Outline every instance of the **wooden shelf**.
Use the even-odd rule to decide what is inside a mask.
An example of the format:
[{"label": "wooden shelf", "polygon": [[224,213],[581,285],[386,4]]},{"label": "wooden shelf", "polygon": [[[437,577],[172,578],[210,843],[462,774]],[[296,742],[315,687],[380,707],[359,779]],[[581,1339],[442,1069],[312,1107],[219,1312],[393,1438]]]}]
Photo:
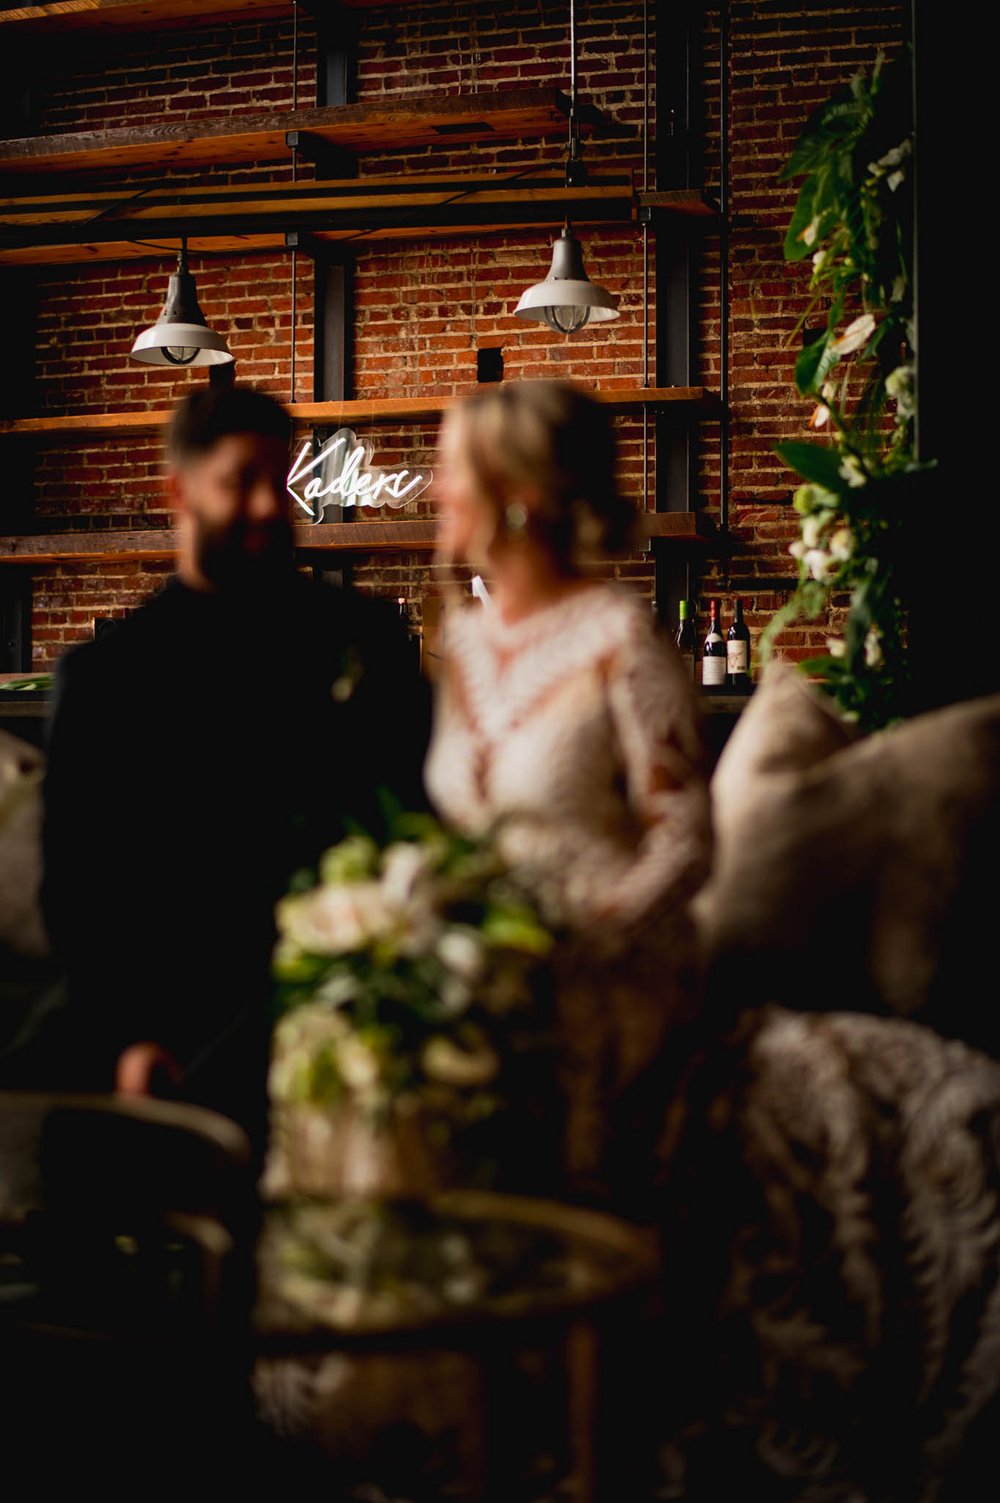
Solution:
[{"label": "wooden shelf", "polygon": [[0,35],[8,36],[87,31],[148,30],[275,18],[292,16],[291,0],[53,0],[53,3],[6,7],[0,11]]},{"label": "wooden shelf", "polygon": [[492,230],[546,226],[554,230],[568,217],[577,224],[631,223],[635,214],[635,196],[630,172],[595,174],[585,186],[567,188],[561,171],[541,169],[509,181],[494,175],[445,173],[213,188],[155,189],[123,203],[121,193],[62,193],[40,197],[0,196],[0,264],[38,265],[150,258],[152,243],[166,260],[183,232],[191,251],[243,253],[260,249],[283,249],[287,231],[296,231],[314,251],[342,239],[373,241],[487,233]]},{"label": "wooden shelf", "polygon": [[290,159],[285,132],[303,131],[330,147],[357,153],[446,142],[461,143],[513,137],[537,137],[566,130],[567,96],[550,87],[448,95],[438,91],[292,112],[225,116],[168,126],[38,136],[0,141],[0,174],[135,170],[144,167],[166,168],[211,166]]},{"label": "wooden shelf", "polygon": [[[339,402],[314,402],[289,404],[289,409],[297,426],[332,427],[355,423],[364,424],[437,418],[449,408],[464,400],[465,396],[431,395],[424,397],[381,399],[361,399]],[[172,415],[167,409],[0,419],[0,436],[56,439],[76,435],[99,438],[161,431]],[[619,410],[648,405],[712,410],[713,400],[703,387],[594,389],[590,394],[597,400]]]},{"label": "wooden shelf", "polygon": [[640,209],[649,209],[653,216],[652,223],[661,215],[681,215],[686,217],[710,219],[719,217],[718,207],[699,189],[678,189],[674,190],[646,191],[641,189],[636,195]]},{"label": "wooden shelf", "polygon": [[[141,561],[169,560],[175,555],[174,534],[169,530],[109,531],[111,530],[0,537],[0,563],[33,567],[66,562]],[[304,552],[433,551],[436,525],[432,520],[373,521],[361,520],[347,523],[325,523],[294,526],[295,547]],[[677,544],[707,544],[716,535],[713,526],[701,512],[644,513],[639,531],[653,540],[669,540]]]}]

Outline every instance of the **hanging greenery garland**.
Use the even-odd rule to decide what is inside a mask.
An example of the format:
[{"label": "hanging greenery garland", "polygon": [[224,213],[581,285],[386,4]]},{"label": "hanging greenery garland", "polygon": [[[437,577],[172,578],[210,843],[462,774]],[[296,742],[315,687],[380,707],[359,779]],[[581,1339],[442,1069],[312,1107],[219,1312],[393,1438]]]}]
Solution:
[{"label": "hanging greenery garland", "polygon": [[915,408],[912,251],[913,240],[912,105],[908,54],[885,67],[879,60],[869,78],[861,73],[810,117],[782,174],[783,179],[804,178],[784,244],[785,259],[796,263],[811,257],[810,301],[792,336],[796,338],[819,308],[826,307],[826,326],[800,350],[794,373],[798,392],[814,402],[810,425],[826,437],[777,445],[778,456],[803,479],[794,496],[801,534],[789,549],[800,564],[796,591],[765,632],[761,646],[765,658],[782,630],[797,618],[815,619],[831,612],[837,597],[849,594],[843,636],[827,638],[827,651],[802,663],[803,669],[823,682],[849,716],[872,730],[898,717],[907,686],[906,615],[900,584],[911,477],[919,468],[912,449]]}]

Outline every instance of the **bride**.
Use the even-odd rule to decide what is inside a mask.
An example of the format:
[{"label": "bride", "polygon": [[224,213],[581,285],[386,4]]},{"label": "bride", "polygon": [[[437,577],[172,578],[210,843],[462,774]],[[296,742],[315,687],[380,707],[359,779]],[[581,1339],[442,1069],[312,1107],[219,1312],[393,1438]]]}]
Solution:
[{"label": "bride", "polygon": [[441,432],[438,551],[449,564],[464,564],[489,577],[491,602],[450,612],[426,777],[430,797],[443,817],[469,833],[498,826],[506,857],[532,885],[548,919],[569,935],[556,956],[555,979],[567,1107],[565,1173],[572,1192],[629,1203],[652,1182],[652,1136],[683,1047],[683,1030],[697,1006],[697,960],[687,903],[709,872],[710,824],[695,697],[673,645],[656,630],[648,604],[622,587],[587,577],[585,563],[625,545],[635,510],[617,492],[613,429],[604,408],[568,383],[545,380],[513,383],[467,401],[447,415]]}]

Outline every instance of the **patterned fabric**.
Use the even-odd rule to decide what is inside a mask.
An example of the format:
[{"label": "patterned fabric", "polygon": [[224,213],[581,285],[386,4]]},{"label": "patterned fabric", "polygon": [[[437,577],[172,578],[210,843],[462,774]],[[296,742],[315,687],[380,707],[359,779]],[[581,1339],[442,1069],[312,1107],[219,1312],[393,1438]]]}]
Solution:
[{"label": "patterned fabric", "polygon": [[665,1414],[686,1405],[692,1424],[666,1451],[675,1484],[660,1496],[697,1500],[752,1495],[808,1503],[927,1503],[997,1497],[997,1485],[955,1484],[955,1470],[996,1421],[1000,1362],[1000,1066],[985,1056],[913,1023],[840,1013],[814,1017],[770,1009],[751,1015],[725,1049],[712,1051],[679,1098],[663,1156],[669,1167],[664,1225],[665,1295],[670,1327],[664,1350],[685,1353],[682,1384],[664,1400]]},{"label": "patterned fabric", "polygon": [[581,928],[602,919],[621,929],[661,909],[676,909],[707,877],[710,840],[707,794],[698,770],[700,747],[695,700],[674,647],[655,632],[647,607],[618,587],[594,586],[578,591],[510,626],[495,611],[476,607],[453,614],[446,633],[446,661],[426,775],[430,795],[442,813],[461,828],[480,832],[502,819],[501,836],[513,865],[534,879],[551,917]]},{"label": "patterned fabric", "polygon": [[553,1187],[613,1201],[619,1210],[638,1210],[651,1185],[657,1115],[684,1053],[683,1031],[699,996],[697,954],[687,901],[707,874],[710,849],[709,798],[699,768],[700,744],[696,702],[673,645],[656,632],[647,607],[617,586],[590,586],[510,626],[482,607],[460,612],[448,623],[446,658],[426,775],[429,793],[443,816],[470,833],[498,826],[498,839],[513,867],[532,884],[550,920],[570,931],[553,960],[566,1121],[563,1183]]}]

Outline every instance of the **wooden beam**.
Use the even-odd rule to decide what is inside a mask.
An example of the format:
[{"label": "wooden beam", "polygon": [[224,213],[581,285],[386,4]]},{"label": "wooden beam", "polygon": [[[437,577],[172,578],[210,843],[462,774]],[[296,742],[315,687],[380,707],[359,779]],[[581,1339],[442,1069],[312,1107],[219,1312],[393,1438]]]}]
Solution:
[{"label": "wooden beam", "polygon": [[200,25],[290,17],[292,0],[54,0],[50,3],[8,7],[0,12],[0,35],[51,34],[76,31],[153,30]]},{"label": "wooden beam", "polygon": [[438,91],[353,104],[276,113],[221,116],[176,125],[30,137],[0,142],[0,171],[11,173],[129,170],[144,167],[215,166],[239,162],[289,159],[286,131],[305,130],[340,148],[363,153],[387,148],[525,136],[534,138],[566,129],[565,96],[552,87],[448,95]]},{"label": "wooden beam", "polygon": [[[454,395],[432,395],[420,397],[356,399],[342,402],[291,403],[289,411],[299,427],[402,422],[436,418],[465,397]],[[0,420],[0,436],[54,438],[77,435],[95,438],[159,432],[170,419],[171,411],[141,409],[132,411],[83,413]],[[712,400],[703,387],[650,388],[627,388],[592,390],[590,394],[598,401],[622,410],[643,405],[705,408]]]},{"label": "wooden beam", "polygon": [[[117,532],[95,531],[0,537],[0,563],[39,566],[64,562],[153,561],[172,559],[175,552],[173,532],[166,530],[134,530]],[[433,551],[437,525],[432,519],[388,521],[362,521],[294,526],[296,548],[305,552]],[[716,535],[708,519],[699,512],[644,513],[640,520],[640,533],[654,540],[668,540],[678,544],[705,544]]]}]

